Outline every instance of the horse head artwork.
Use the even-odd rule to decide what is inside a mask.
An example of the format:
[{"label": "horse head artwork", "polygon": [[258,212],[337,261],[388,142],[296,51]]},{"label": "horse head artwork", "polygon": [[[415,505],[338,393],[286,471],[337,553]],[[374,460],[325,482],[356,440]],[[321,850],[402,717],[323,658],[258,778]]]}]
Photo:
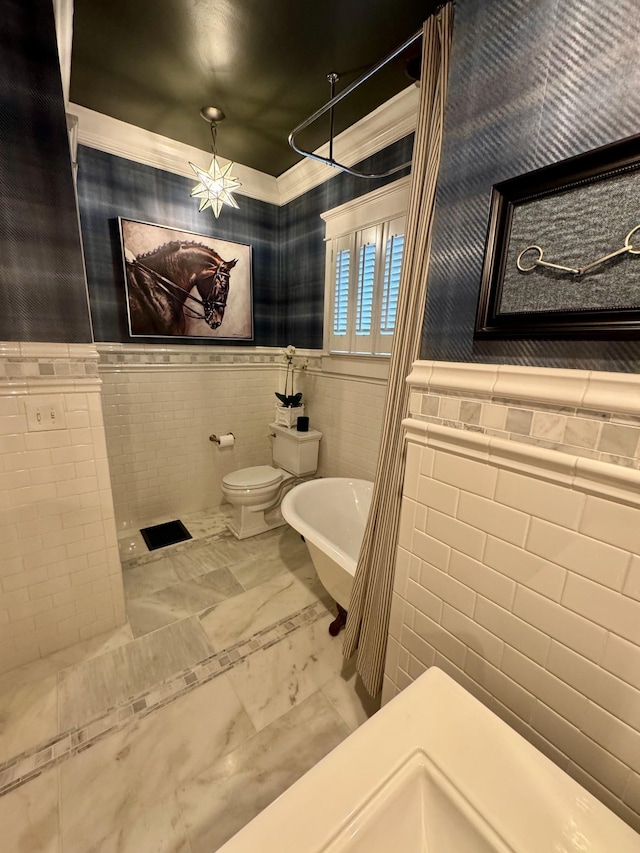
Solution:
[{"label": "horse head artwork", "polygon": [[[214,250],[196,242],[173,241],[165,244],[150,252],[136,256],[126,250],[125,255],[131,331],[133,335],[185,335],[187,317],[204,320],[211,329],[218,329],[223,321],[229,291],[230,273],[238,260],[226,261]],[[190,292],[196,287],[198,296]]]}]

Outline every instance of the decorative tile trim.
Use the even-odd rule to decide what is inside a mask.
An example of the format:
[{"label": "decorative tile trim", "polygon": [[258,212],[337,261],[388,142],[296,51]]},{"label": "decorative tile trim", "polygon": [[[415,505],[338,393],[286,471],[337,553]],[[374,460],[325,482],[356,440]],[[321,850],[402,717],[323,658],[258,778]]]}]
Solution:
[{"label": "decorative tile trim", "polygon": [[411,417],[454,429],[474,432],[523,444],[531,445],[609,464],[634,469],[640,469],[640,418],[601,411],[594,411],[568,406],[559,406],[491,396],[486,399],[412,391],[410,398]]},{"label": "decorative tile trim", "polygon": [[249,657],[271,647],[302,628],[319,620],[329,611],[318,601],[223,650],[206,657],[190,668],[181,671],[150,689],[130,697],[126,702],[108,709],[97,717],[80,726],[74,727],[0,764],[0,797],[8,793],[81,752],[90,748],[105,738],[224,674]]},{"label": "decorative tile trim", "polygon": [[[164,347],[142,345],[109,345],[98,345],[100,360],[100,372],[127,369],[184,369],[187,365],[191,369],[206,369],[227,368],[231,366],[251,366],[259,369],[285,366],[282,349],[278,348],[242,349],[197,347],[176,345]],[[321,357],[316,350],[298,350],[297,356],[309,359],[309,368],[319,370],[321,366]]]},{"label": "decorative tile trim", "polygon": [[570,488],[636,507],[640,507],[640,471],[596,460],[584,459],[572,454],[499,437],[484,431],[471,431],[422,419],[408,418],[403,421],[407,441],[484,462],[519,473],[524,473],[545,480],[562,484]]},{"label": "decorative tile trim", "polygon": [[0,342],[0,394],[39,393],[45,390],[54,389],[58,391],[95,390],[99,387],[98,366],[98,351],[91,345]]},{"label": "decorative tile trim", "polygon": [[524,368],[511,365],[475,365],[435,362],[416,362],[407,381],[411,386],[410,409],[412,417],[455,429],[472,431],[498,438],[560,452],[611,465],[640,470],[640,377],[635,375],[546,368]]},{"label": "decorative tile trim", "polygon": [[467,397],[477,397],[483,399],[519,399],[531,403],[565,406],[592,411],[640,416],[640,374],[550,368],[429,361],[415,361],[407,381],[409,385],[451,395],[457,393]]}]

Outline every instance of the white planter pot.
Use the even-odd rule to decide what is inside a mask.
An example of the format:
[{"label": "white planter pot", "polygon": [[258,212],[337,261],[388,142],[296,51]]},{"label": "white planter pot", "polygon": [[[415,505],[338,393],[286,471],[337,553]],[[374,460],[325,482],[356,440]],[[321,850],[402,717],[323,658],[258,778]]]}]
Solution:
[{"label": "white planter pot", "polygon": [[275,421],[276,425],[281,425],[290,428],[296,427],[298,417],[304,415],[304,405],[296,407],[287,407],[276,405],[275,410]]}]

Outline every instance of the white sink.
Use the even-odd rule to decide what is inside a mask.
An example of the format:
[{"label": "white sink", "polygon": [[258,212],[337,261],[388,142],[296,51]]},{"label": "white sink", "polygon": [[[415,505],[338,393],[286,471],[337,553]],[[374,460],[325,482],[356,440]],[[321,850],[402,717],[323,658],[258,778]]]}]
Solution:
[{"label": "white sink", "polygon": [[218,851],[222,853],[477,853],[640,853],[640,836],[484,706],[441,671],[432,667],[347,739]]},{"label": "white sink", "polygon": [[432,850],[441,853],[500,853],[508,850],[488,824],[438,770],[420,749],[406,759],[380,787],[372,797],[349,821],[336,838],[321,848],[328,853],[387,853],[392,850],[407,853],[427,853]]}]

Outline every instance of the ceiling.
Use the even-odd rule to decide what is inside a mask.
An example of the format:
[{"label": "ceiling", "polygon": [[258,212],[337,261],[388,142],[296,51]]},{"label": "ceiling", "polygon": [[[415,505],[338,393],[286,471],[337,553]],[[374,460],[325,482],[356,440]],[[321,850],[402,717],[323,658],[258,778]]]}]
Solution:
[{"label": "ceiling", "polygon": [[[218,127],[218,154],[276,177],[301,159],[286,143],[290,131],[329,100],[328,72],[339,72],[338,93],[416,32],[438,4],[436,0],[268,0],[75,0],[70,101],[197,148],[210,149],[209,127],[200,116],[200,108],[211,104],[223,110],[227,117]],[[419,42],[337,105],[335,112],[336,135],[411,83],[405,64],[419,52]],[[298,136],[298,145],[312,151],[328,140],[328,115]]]}]

